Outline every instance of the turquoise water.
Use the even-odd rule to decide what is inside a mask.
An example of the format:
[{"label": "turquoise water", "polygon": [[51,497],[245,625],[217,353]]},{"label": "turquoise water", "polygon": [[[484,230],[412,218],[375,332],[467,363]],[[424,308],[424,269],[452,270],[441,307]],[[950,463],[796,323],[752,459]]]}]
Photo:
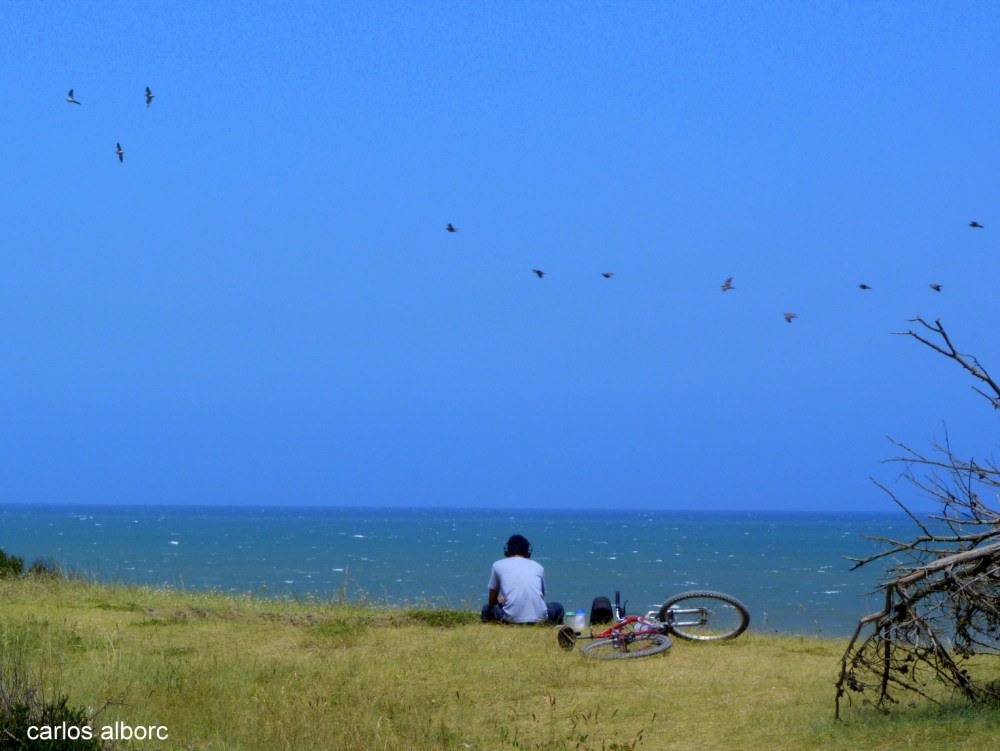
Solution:
[{"label": "turquoise water", "polygon": [[504,542],[513,531],[526,535],[534,545],[534,558],[545,566],[550,598],[569,608],[589,608],[594,597],[621,591],[632,612],[653,608],[671,594],[690,589],[717,589],[737,596],[750,607],[753,629],[841,636],[849,634],[859,617],[879,606],[871,595],[881,570],[851,571],[846,556],[862,557],[879,549],[865,535],[912,536],[912,522],[898,514],[814,514],[647,511],[559,511],[420,509],[44,506],[0,505],[0,547],[29,561],[46,556],[98,580],[322,600],[341,596],[393,605],[420,603],[459,608],[478,608],[484,599],[491,561],[501,556]]}]

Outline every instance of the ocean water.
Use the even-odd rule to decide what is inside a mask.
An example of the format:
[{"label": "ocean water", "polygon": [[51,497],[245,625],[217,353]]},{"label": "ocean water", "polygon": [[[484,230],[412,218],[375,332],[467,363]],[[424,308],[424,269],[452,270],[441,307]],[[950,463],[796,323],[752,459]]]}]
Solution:
[{"label": "ocean water", "polygon": [[504,542],[514,531],[526,535],[534,546],[533,558],[545,566],[549,597],[570,609],[589,609],[593,598],[620,590],[630,612],[646,612],[672,594],[691,589],[716,589],[741,598],[750,608],[752,629],[846,637],[863,614],[879,609],[878,597],[872,595],[883,570],[875,566],[853,571],[847,557],[863,557],[880,549],[870,536],[913,537],[913,523],[901,514],[809,514],[653,511],[559,511],[475,509],[247,508],[170,506],[40,506],[0,505],[0,548],[31,561],[45,556],[96,580],[311,600],[347,598],[389,605],[423,604],[477,610],[484,601],[491,562],[502,556]]}]

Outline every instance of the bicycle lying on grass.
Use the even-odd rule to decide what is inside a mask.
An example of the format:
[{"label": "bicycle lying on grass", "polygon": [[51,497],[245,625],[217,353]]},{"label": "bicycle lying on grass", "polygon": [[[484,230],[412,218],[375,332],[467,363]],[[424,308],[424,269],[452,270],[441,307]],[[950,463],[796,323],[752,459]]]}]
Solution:
[{"label": "bicycle lying on grass", "polygon": [[681,593],[668,598],[658,610],[651,610],[645,615],[626,615],[620,600],[620,593],[616,591],[613,613],[613,623],[603,631],[580,635],[568,625],[560,628],[558,635],[559,645],[571,651],[578,640],[588,640],[580,649],[583,654],[597,659],[625,659],[645,657],[664,652],[672,646],[670,635],[686,640],[699,641],[718,641],[736,638],[746,630],[749,624],[749,611],[741,601],[727,594],[711,591],[693,591]]}]

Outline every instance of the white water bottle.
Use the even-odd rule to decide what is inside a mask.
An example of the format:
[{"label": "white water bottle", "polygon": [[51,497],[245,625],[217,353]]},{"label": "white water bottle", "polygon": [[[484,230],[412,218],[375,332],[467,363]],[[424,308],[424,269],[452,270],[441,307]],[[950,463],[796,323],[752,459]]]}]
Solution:
[{"label": "white water bottle", "polygon": [[584,610],[580,608],[575,614],[573,627],[578,633],[582,633],[586,627],[586,615]]}]

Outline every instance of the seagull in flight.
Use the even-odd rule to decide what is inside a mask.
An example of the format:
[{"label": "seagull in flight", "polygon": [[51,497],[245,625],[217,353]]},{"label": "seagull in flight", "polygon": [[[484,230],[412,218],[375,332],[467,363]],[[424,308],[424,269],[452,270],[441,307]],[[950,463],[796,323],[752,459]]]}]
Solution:
[{"label": "seagull in flight", "polygon": [[942,290],[942,285],[934,283],[929,285],[934,291],[939,292]]},{"label": "seagull in flight", "polygon": [[983,225],[982,225],[976,221],[970,221],[968,226],[971,228],[983,228]]},{"label": "seagull in flight", "polygon": [[66,100],[68,103],[75,104],[80,105],[78,104],[82,104],[74,98],[74,90],[70,89],[67,96]]},{"label": "seagull in flight", "polygon": [[150,87],[146,86],[145,91],[146,107],[149,108],[155,96],[151,91]]},{"label": "seagull in flight", "polygon": [[535,273],[538,278],[541,279],[544,277],[546,272],[543,271],[538,269],[532,269],[533,273]]},{"label": "seagull in flight", "polygon": [[615,276],[614,272],[602,272],[601,276],[605,278],[610,280],[611,279]]},{"label": "seagull in flight", "polygon": [[864,290],[868,290],[872,289],[870,286],[864,283],[862,283],[858,285],[859,289]]},{"label": "seagull in flight", "polygon": [[446,226],[446,230],[450,233],[454,233],[458,231],[459,230],[450,223],[449,222]]},{"label": "seagull in flight", "polygon": [[786,312],[784,315],[786,322],[791,323],[793,319],[798,318],[797,314],[789,312]]},{"label": "seagull in flight", "polygon": [[122,148],[120,143],[117,143],[116,153],[119,159],[119,161],[123,163],[124,156],[124,152]]},{"label": "seagull in flight", "polygon": [[721,291],[725,292],[736,288],[732,284],[733,277],[728,277],[721,286]]}]

